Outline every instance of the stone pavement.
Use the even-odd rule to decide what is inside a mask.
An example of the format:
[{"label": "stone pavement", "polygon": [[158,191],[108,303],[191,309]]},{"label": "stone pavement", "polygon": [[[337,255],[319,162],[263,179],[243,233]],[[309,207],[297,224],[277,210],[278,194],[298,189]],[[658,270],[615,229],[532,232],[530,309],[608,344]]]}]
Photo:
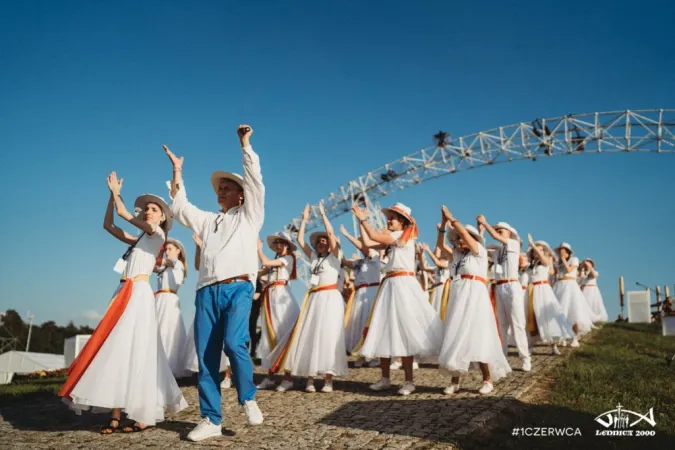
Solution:
[{"label": "stone pavement", "polygon": [[[45,396],[0,404],[0,448],[25,449],[93,449],[114,448],[123,449],[219,447],[233,449],[420,449],[465,448],[476,435],[485,437],[500,420],[508,420],[510,410],[538,381],[550,375],[553,369],[565,360],[571,349],[562,347],[563,356],[550,356],[550,347],[538,346],[535,350],[531,373],[525,373],[516,369],[507,377],[495,383],[495,390],[488,396],[482,396],[476,392],[481,385],[479,372],[472,372],[461,380],[462,390],[453,396],[442,395],[442,389],[449,384],[449,378],[439,372],[436,365],[424,365],[414,373],[417,391],[407,397],[397,396],[395,391],[375,393],[369,390],[368,385],[380,378],[379,368],[351,368],[349,378],[334,381],[335,392],[329,394],[304,392],[304,380],[296,379],[295,390],[284,393],[261,390],[256,398],[265,416],[265,423],[258,427],[247,426],[243,412],[237,404],[234,389],[223,393],[223,437],[194,443],[185,440],[185,436],[199,419],[197,392],[194,378],[182,388],[189,407],[156,427],[141,433],[100,436],[97,428],[107,420],[107,415],[86,414],[76,417],[57,397]],[[403,382],[403,370],[392,370],[392,382],[398,386]],[[508,359],[514,369],[520,367],[519,360],[512,351]],[[263,379],[261,368],[257,368],[256,383]],[[322,380],[316,380],[317,390],[322,386]]]}]

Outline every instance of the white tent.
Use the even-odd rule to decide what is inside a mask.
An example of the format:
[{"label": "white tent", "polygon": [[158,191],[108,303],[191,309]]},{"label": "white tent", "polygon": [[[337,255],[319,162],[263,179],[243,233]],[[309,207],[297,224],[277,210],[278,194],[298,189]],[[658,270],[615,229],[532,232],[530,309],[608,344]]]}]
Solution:
[{"label": "white tent", "polygon": [[63,355],[13,351],[0,354],[0,384],[6,384],[10,383],[15,373],[20,374],[26,374],[41,370],[52,370],[65,368],[65,359]]}]

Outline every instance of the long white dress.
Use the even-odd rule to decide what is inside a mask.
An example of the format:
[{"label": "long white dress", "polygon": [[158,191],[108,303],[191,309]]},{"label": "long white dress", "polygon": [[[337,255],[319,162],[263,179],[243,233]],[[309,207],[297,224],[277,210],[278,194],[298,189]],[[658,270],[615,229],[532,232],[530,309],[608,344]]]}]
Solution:
[{"label": "long white dress", "polygon": [[530,285],[525,293],[526,319],[526,330],[529,336],[534,339],[535,334],[532,313],[536,322],[536,333],[541,341],[545,343],[555,343],[561,339],[570,339],[574,337],[574,333],[554,292],[549,283],[549,267],[541,264],[529,269],[529,278]]},{"label": "long white dress", "polygon": [[[293,265],[293,257],[289,255],[277,259],[285,264],[281,267],[275,267],[270,274],[270,280],[261,297],[258,301],[262,301],[260,318],[261,322],[261,339],[258,348],[258,353],[261,359],[262,367],[267,370],[271,368],[274,361],[270,359],[270,353],[278,344],[285,345],[288,339],[300,312],[300,308],[291,291],[289,283]],[[269,296],[266,301],[265,295]]]},{"label": "long white dress", "polygon": [[[438,314],[429,303],[428,293],[423,290],[415,275],[415,240],[411,239],[402,245],[397,242],[388,247],[385,257],[387,261],[384,269],[385,275],[401,271],[408,274],[402,276],[384,277],[381,284],[379,293],[374,301],[366,337],[359,353],[366,358],[386,358],[412,356],[427,358],[437,355],[442,342],[443,327]],[[391,234],[394,239],[399,239],[402,234],[401,230]]]},{"label": "long white dress", "polygon": [[[304,300],[294,329],[287,343],[282,342],[270,353],[269,358],[275,361],[288,345],[287,353],[281,368],[295,376],[312,377],[320,375],[346,376],[348,372],[348,364],[345,349],[344,315],[345,307],[343,298],[337,286],[342,261],[331,253],[324,257],[318,257],[317,253],[312,253],[311,275],[314,281],[308,295]],[[314,293],[311,289],[320,289]]]},{"label": "long white dress", "polygon": [[[77,412],[91,408],[96,412],[106,412],[113,408],[121,408],[131,420],[153,425],[165,419],[165,412],[176,412],[186,408],[187,404],[173,376],[159,336],[155,307],[155,296],[149,283],[146,279],[133,282],[132,292],[126,307],[75,386],[64,401]],[[124,274],[127,279],[151,274],[165,237],[163,230],[158,226],[153,236],[143,234],[129,256]]]},{"label": "long white dress", "polygon": [[360,259],[354,262],[354,270],[355,278],[354,287],[355,291],[350,301],[347,306],[347,311],[345,314],[345,338],[346,350],[351,353],[355,348],[361,339],[362,333],[367,321],[381,278],[381,268],[382,264],[378,255],[374,255],[373,257]]},{"label": "long white dress", "polygon": [[[577,281],[576,273],[576,269],[572,272],[563,274],[564,268],[560,262],[558,269],[558,278],[553,288],[554,292],[560,303],[562,309],[570,324],[576,325],[580,334],[588,333],[593,327],[591,316],[591,311]],[[568,262],[568,266],[579,266],[579,261],[577,257],[572,256]]]},{"label": "long white dress", "polygon": [[[449,371],[453,377],[468,372],[474,362],[488,363],[491,381],[496,381],[510,373],[511,369],[503,352],[494,312],[485,281],[485,277],[488,272],[487,250],[479,244],[478,254],[474,255],[471,251],[463,252],[456,250],[451,268],[452,284],[445,320],[445,335],[439,358],[439,367]],[[462,277],[479,277],[479,279],[463,278]]]},{"label": "long white dress", "polygon": [[178,378],[187,375],[183,362],[183,354],[186,337],[186,332],[179,304],[178,289],[182,285],[184,277],[184,264],[179,260],[173,260],[173,267],[162,267],[158,273],[158,287],[155,296],[155,305],[161,342],[165,351],[172,373]]},{"label": "long white dress", "polygon": [[581,288],[590,310],[591,310],[592,318],[593,322],[608,322],[608,315],[606,310],[601,292],[597,284],[597,278],[589,275],[591,274],[583,274],[581,284]]}]

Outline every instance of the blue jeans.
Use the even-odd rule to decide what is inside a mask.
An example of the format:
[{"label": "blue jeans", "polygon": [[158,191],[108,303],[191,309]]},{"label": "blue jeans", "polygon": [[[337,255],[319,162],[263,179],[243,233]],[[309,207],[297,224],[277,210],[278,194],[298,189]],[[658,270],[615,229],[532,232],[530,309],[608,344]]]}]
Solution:
[{"label": "blue jeans", "polygon": [[229,284],[219,284],[203,287],[197,291],[195,303],[195,342],[199,366],[198,387],[201,416],[206,417],[214,424],[220,424],[222,420],[220,383],[219,374],[221,351],[223,350],[230,360],[233,381],[240,405],[255,398],[256,387],[253,381],[253,364],[248,349],[249,337],[249,317],[254,290],[251,282],[234,282]]}]

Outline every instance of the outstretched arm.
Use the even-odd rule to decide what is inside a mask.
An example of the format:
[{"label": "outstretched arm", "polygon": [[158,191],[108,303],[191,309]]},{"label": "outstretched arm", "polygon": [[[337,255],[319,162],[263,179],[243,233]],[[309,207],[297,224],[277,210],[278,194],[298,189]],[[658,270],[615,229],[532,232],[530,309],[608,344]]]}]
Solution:
[{"label": "outstretched arm", "polygon": [[349,234],[345,227],[341,225],[340,230],[343,235],[367,258],[369,255],[369,248],[365,244],[362,239],[358,239],[353,236]]},{"label": "outstretched arm", "polygon": [[243,179],[244,201],[243,210],[251,222],[261,227],[264,221],[265,186],[263,182],[259,157],[253,150],[250,144],[250,137],[253,131],[249,125],[240,125],[237,130],[243,154]]},{"label": "outstretched arm", "polygon": [[486,231],[490,234],[493,239],[503,244],[508,244],[508,239],[503,237],[499,235],[495,229],[489,224],[484,215],[478,215],[477,220],[478,224],[482,225]]},{"label": "outstretched arm", "polygon": [[429,267],[427,263],[426,259],[424,255],[424,250],[423,248],[419,243],[416,248],[416,257],[419,263],[419,269],[424,272],[430,273],[434,273],[435,271],[434,269]]},{"label": "outstretched arm", "polygon": [[103,228],[116,238],[121,241],[125,243],[130,245],[137,241],[138,238],[131,235],[127,233],[122,229],[118,227],[114,224],[113,214],[114,204],[114,196],[111,191],[111,193],[104,218]]},{"label": "outstretched arm", "polygon": [[306,225],[309,218],[310,212],[309,204],[308,203],[303,211],[303,216],[299,230],[297,238],[298,243],[300,247],[307,257],[311,259],[312,255],[312,251],[309,245],[305,241],[305,235]]},{"label": "outstretched arm", "polygon": [[474,255],[478,255],[480,245],[466,229],[451,213],[445,205],[442,208],[446,224],[449,223],[456,230],[459,235],[467,244]]},{"label": "outstretched arm", "polygon": [[262,241],[258,238],[258,256],[260,260],[263,267],[271,268],[276,267],[281,267],[286,265],[285,261],[281,259],[270,259],[266,257],[263,251],[263,245]]},{"label": "outstretched arm", "polygon": [[424,244],[423,247],[424,249],[429,255],[436,265],[437,267],[442,268],[446,268],[449,266],[448,262],[444,260],[439,257],[433,252],[431,251],[430,247],[426,244]]},{"label": "outstretched arm", "polygon": [[337,244],[337,240],[331,223],[326,214],[324,209],[323,202],[319,202],[319,209],[329,240],[329,247],[330,251],[334,256],[339,258],[339,248]]},{"label": "outstretched arm", "polygon": [[352,207],[353,214],[355,215],[360,222],[363,229],[368,237],[369,238],[377,243],[387,245],[393,244],[396,240],[391,234],[383,232],[379,232],[374,229],[367,221],[367,215],[365,211],[360,208],[356,203]]},{"label": "outstretched arm", "polygon": [[437,225],[437,234],[436,249],[441,251],[441,255],[436,256],[441,257],[443,251],[452,258],[453,250],[451,247],[447,245],[445,239],[447,227],[447,223],[442,223]]}]

